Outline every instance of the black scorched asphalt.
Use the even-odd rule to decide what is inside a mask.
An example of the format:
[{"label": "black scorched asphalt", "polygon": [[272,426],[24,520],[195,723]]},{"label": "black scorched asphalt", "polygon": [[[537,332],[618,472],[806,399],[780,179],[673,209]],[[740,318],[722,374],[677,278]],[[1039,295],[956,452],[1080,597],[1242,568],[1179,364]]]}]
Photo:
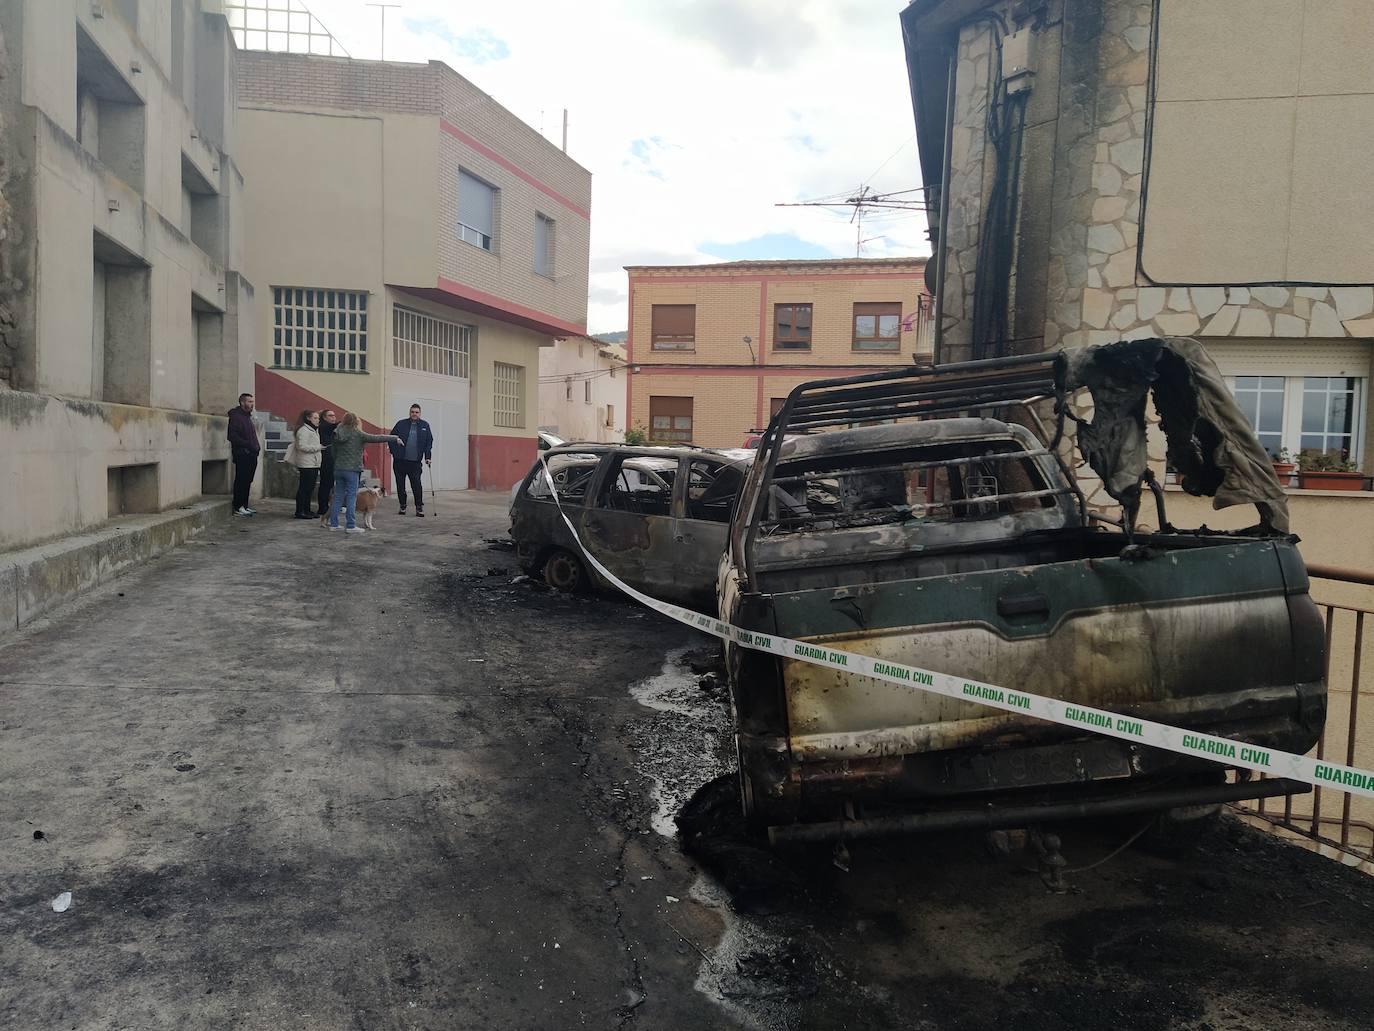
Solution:
[{"label": "black scorched asphalt", "polygon": [[[1049,894],[1021,855],[992,855],[977,836],[951,835],[851,846],[847,873],[823,849],[774,857],[741,838],[729,784],[719,774],[725,712],[710,679],[691,703],[650,710],[630,693],[649,677],[678,675],[694,686],[709,641],[619,600],[559,596],[517,579],[511,553],[486,543],[503,532],[504,498],[440,498],[437,519],[401,520],[383,509],[376,534],[344,541],[270,502],[253,522],[227,525],[0,646],[0,1023],[4,1028],[644,1028],[1191,1029],[1352,1029],[1374,1027],[1374,880],[1227,821],[1167,850],[1138,847],[1075,877],[1069,895]],[[1113,851],[1133,826],[1065,829],[1068,863],[1083,867]],[[655,830],[654,807],[696,786],[685,839]],[[50,901],[71,890],[72,908],[55,914]]]}]

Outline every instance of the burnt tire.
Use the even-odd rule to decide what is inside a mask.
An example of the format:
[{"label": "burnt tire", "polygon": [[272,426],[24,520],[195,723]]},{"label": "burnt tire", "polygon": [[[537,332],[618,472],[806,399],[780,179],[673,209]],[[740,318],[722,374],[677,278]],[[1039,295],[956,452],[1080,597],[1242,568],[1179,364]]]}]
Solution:
[{"label": "burnt tire", "polygon": [[548,554],[544,561],[542,572],[544,580],[550,587],[567,592],[577,592],[585,586],[587,578],[582,562],[574,555],[565,549],[555,549]]}]

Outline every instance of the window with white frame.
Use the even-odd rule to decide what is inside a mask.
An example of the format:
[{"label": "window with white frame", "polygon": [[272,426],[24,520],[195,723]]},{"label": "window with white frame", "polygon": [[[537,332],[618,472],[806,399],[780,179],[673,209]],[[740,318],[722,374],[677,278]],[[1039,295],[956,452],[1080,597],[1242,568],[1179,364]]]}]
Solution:
[{"label": "window with white frame", "polygon": [[473,245],[489,251],[494,249],[497,202],[497,189],[489,184],[464,171],[460,171],[458,193],[458,234],[461,239]]},{"label": "window with white frame", "polygon": [[437,318],[400,305],[393,305],[393,360],[395,367],[465,379],[469,377],[471,347],[476,335],[475,327]]},{"label": "window with white frame", "polygon": [[519,428],[524,427],[524,367],[495,361],[493,375],[493,424],[500,427]]},{"label": "window with white frame", "polygon": [[1255,429],[1262,444],[1272,457],[1285,448],[1290,458],[1295,458],[1304,450],[1345,454],[1351,461],[1360,462],[1364,429],[1365,378],[1345,376],[1308,376],[1236,375],[1226,379],[1239,405]]},{"label": "window with white frame", "polygon": [[[536,213],[535,220],[534,253],[533,271],[550,279],[554,277],[555,259],[555,224],[554,220],[540,213]],[[582,350],[579,343],[579,356]]]},{"label": "window with white frame", "polygon": [[273,286],[273,367],[318,371],[367,372],[367,292],[318,288]]}]

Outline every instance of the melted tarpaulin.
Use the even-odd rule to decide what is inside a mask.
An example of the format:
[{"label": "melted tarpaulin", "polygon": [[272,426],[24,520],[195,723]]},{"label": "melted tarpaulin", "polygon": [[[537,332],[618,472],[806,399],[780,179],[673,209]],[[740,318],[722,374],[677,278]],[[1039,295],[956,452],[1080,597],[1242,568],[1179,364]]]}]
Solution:
[{"label": "melted tarpaulin", "polygon": [[1101,479],[1108,493],[1124,507],[1128,527],[1134,524],[1148,467],[1145,415],[1146,395],[1152,393],[1166,441],[1168,461],[1183,489],[1194,496],[1213,496],[1215,509],[1250,503],[1259,509],[1262,529],[1285,535],[1290,530],[1286,496],[1253,429],[1226,386],[1219,370],[1197,341],[1189,338],[1151,338],[1065,351],[1063,390],[1066,394],[1085,387],[1093,397],[1093,420],[1078,420],[1077,442],[1080,452]]}]

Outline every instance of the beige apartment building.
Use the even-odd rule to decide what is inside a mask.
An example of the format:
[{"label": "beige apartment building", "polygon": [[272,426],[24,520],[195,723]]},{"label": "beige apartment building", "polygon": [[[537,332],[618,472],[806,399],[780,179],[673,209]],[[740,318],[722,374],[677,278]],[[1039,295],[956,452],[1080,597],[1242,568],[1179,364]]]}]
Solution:
[{"label": "beige apartment building", "polygon": [[[936,351],[943,361],[1163,335],[1193,335],[1205,343],[1269,450],[1344,452],[1367,473],[1374,469],[1369,409],[1374,310],[1374,123],[1374,8],[1364,0],[1332,0],[1306,5],[1264,0],[1049,0],[1039,3],[914,0],[902,14],[922,170],[935,216]],[[1365,533],[1350,549],[1348,528],[1370,518],[1368,491],[1339,496],[1293,489],[1292,516],[1310,557],[1374,568],[1374,549]],[[1178,519],[1227,526],[1253,512],[1211,513],[1179,493],[1169,498]]]},{"label": "beige apartment building", "polygon": [[[540,352],[559,338],[585,335],[591,174],[459,74],[440,62],[413,64],[246,50],[238,54],[240,136],[244,171],[252,185],[247,266],[260,284],[254,322],[260,343],[256,379],[260,405],[285,419],[322,404],[358,413],[367,424],[388,428],[418,401],[435,430],[434,486],[506,489],[528,470],[536,452]],[[373,448],[372,471],[389,482],[385,449]]]},{"label": "beige apartment building", "polygon": [[[83,531],[117,517],[183,507],[204,493],[227,493],[226,412],[252,383],[252,287],[242,275],[243,180],[236,162],[233,45],[225,18],[204,0],[6,0],[0,11],[0,219],[0,481],[0,552]],[[93,583],[98,571],[120,561],[113,553],[68,574],[72,585]]]},{"label": "beige apartment building", "polygon": [[743,261],[708,265],[627,267],[630,294],[626,397],[629,427],[644,429],[651,440],[717,447],[741,447],[752,431],[765,427],[792,388],[810,379],[854,374],[930,360],[929,318],[923,284],[924,258]]}]

